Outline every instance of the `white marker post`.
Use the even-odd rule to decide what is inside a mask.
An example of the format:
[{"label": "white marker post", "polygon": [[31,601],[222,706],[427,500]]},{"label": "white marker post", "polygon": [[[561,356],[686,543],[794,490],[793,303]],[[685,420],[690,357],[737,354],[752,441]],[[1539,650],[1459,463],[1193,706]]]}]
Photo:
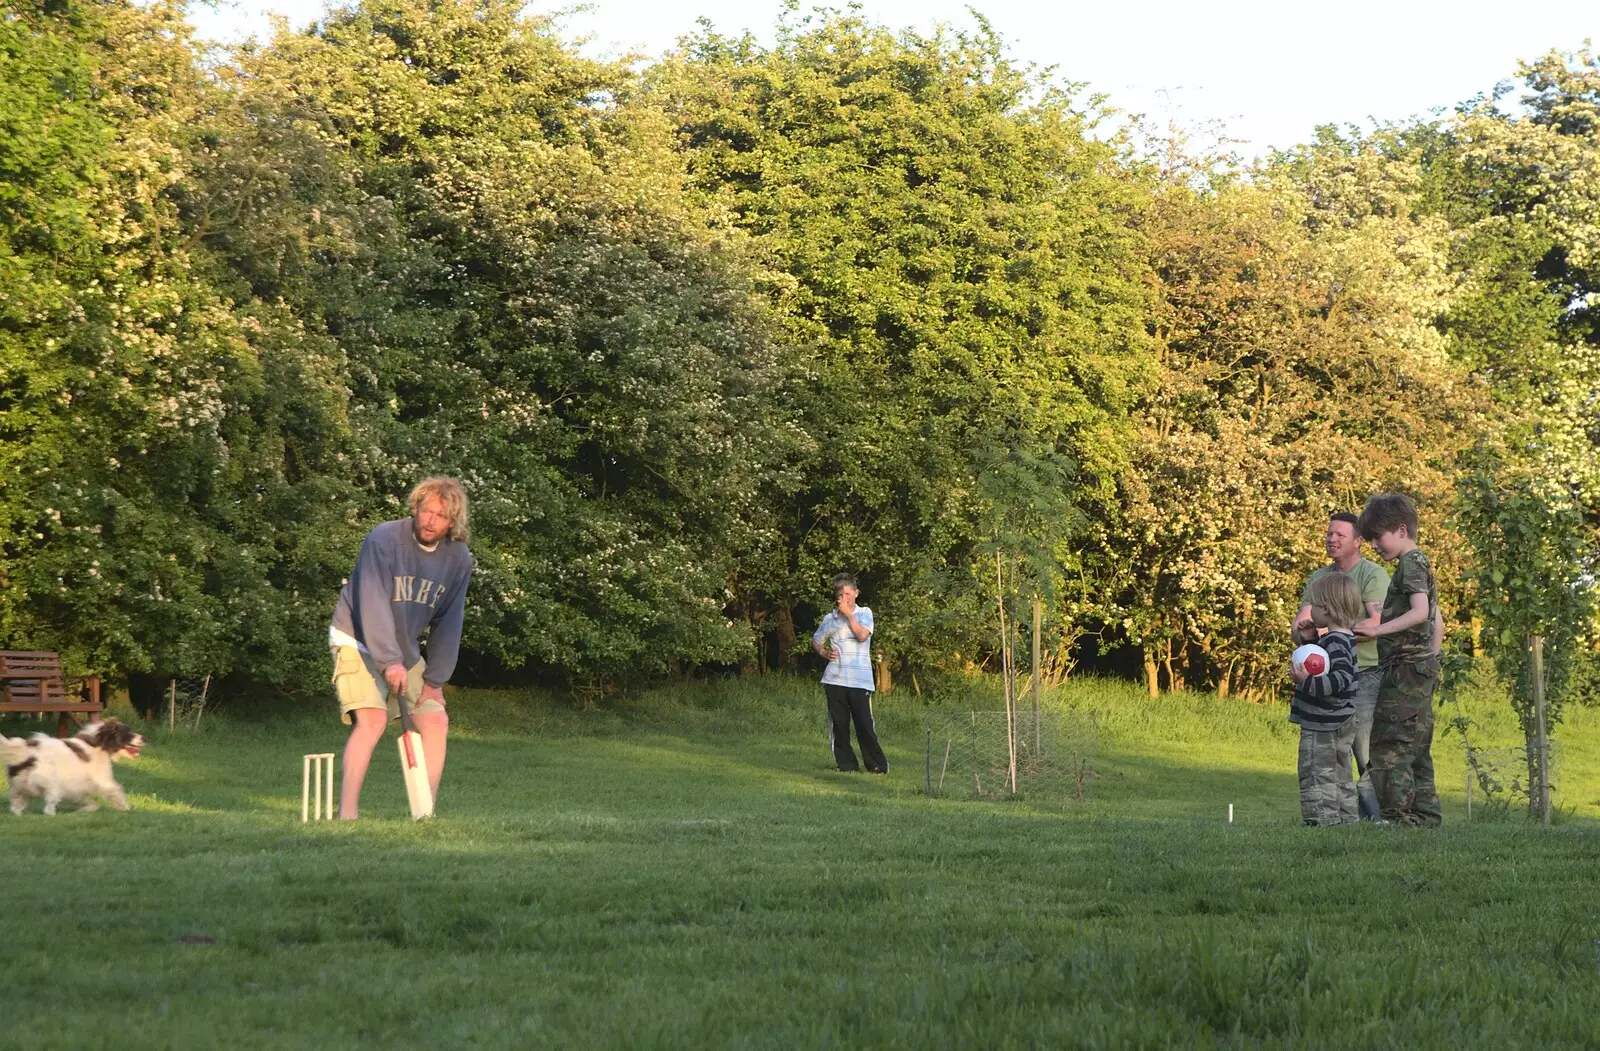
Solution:
[{"label": "white marker post", "polygon": [[1234,823],[1234,806],[1231,802],[1228,806],[1228,823]]}]

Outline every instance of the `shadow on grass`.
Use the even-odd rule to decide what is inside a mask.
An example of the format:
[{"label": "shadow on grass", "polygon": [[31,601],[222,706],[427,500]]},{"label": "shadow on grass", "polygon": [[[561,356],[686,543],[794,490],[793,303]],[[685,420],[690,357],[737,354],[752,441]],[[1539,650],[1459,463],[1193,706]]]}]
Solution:
[{"label": "shadow on grass", "polygon": [[[440,813],[489,818],[538,814],[564,809],[623,812],[681,810],[718,817],[751,809],[754,795],[848,806],[882,802],[904,810],[957,807],[988,815],[1172,817],[1225,820],[1227,802],[1235,802],[1237,821],[1269,817],[1292,824],[1298,809],[1293,774],[1108,751],[1102,754],[1089,803],[1060,800],[968,800],[955,793],[934,800],[924,796],[921,755],[891,748],[892,772],[887,776],[839,773],[823,748],[813,742],[717,742],[660,735],[637,735],[624,738],[583,738],[544,742],[456,739],[451,744]],[[140,762],[119,764],[119,778],[131,793],[193,810],[298,814],[302,749],[342,753],[342,741],[335,733],[289,745],[250,734],[234,741],[223,735],[156,740]],[[394,817],[405,808],[389,735],[378,746],[364,793],[364,811]]]},{"label": "shadow on grass", "polygon": [[[818,713],[801,702],[793,713],[799,732],[734,735],[707,733],[696,723],[688,735],[637,729],[622,734],[572,737],[452,736],[440,818],[539,821],[558,813],[674,815],[678,820],[721,820],[756,809],[757,797],[776,796],[790,804],[823,807],[893,805],[900,820],[954,806],[976,816],[1185,820],[1226,825],[1232,803],[1235,824],[1293,826],[1300,820],[1293,752],[1283,743],[1173,743],[1165,755],[1111,741],[1100,746],[1088,803],[1062,799],[975,800],[955,791],[934,800],[923,795],[923,757],[915,736],[907,748],[887,740],[892,767],[888,777],[837,772],[822,737]],[[301,755],[314,750],[342,754],[345,730],[327,718],[290,718],[279,722],[242,725],[221,721],[207,732],[169,734],[153,727],[145,758],[118,766],[119,778],[130,793],[172,810],[262,814],[298,821]],[[406,808],[390,733],[379,744],[363,795],[363,814],[382,820],[404,818]],[[1447,796],[1447,822],[1460,821],[1459,805]],[[1587,826],[1593,821],[1579,816],[1566,819]]]}]

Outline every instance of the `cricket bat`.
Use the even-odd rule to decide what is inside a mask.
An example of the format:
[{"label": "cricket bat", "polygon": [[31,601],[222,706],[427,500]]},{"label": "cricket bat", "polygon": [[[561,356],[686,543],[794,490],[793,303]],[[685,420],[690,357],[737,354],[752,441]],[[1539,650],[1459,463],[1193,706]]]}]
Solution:
[{"label": "cricket bat", "polygon": [[397,696],[401,716],[403,731],[398,740],[398,748],[411,815],[414,821],[433,817],[434,803],[428,775],[421,735],[416,731],[411,715],[405,691],[401,689]]}]

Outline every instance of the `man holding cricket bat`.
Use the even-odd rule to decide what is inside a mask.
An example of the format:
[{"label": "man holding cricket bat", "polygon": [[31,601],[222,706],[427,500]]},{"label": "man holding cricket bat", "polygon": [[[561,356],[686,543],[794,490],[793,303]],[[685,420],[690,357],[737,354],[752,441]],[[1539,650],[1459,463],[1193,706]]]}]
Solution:
[{"label": "man holding cricket bat", "polygon": [[[328,633],[342,721],[353,726],[344,754],[339,818],[347,821],[358,817],[360,794],[374,749],[389,719],[406,719],[399,748],[413,819],[431,815],[445,760],[448,722],[442,688],[454,672],[462,631],[465,596],[474,563],[467,548],[468,512],[466,493],[456,479],[436,475],[419,483],[410,495],[411,517],[380,524],[365,537],[353,572],[342,588]],[[419,637],[428,632],[426,661],[422,656]]]}]

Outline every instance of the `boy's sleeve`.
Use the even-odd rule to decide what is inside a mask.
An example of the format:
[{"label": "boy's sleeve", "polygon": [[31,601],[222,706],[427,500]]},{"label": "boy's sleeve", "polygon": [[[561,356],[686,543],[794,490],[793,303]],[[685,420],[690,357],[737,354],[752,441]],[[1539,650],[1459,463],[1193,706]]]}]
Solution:
[{"label": "boy's sleeve", "polygon": [[812,638],[813,646],[819,645],[826,634],[826,629],[832,614],[825,615],[813,633]]},{"label": "boy's sleeve", "polygon": [[1335,697],[1354,689],[1358,673],[1354,652],[1347,636],[1330,634],[1324,637],[1324,648],[1329,652],[1329,669],[1322,674],[1308,678],[1304,683],[1305,691],[1309,696],[1317,698]]},{"label": "boy's sleeve", "polygon": [[874,627],[874,621],[872,612],[870,608],[862,607],[857,611],[857,622],[867,629],[871,633]]},{"label": "boy's sleeve", "polygon": [[1420,550],[1414,550],[1402,556],[1397,562],[1394,580],[1400,592],[1407,595],[1429,591],[1429,578],[1432,572],[1426,557]]}]

